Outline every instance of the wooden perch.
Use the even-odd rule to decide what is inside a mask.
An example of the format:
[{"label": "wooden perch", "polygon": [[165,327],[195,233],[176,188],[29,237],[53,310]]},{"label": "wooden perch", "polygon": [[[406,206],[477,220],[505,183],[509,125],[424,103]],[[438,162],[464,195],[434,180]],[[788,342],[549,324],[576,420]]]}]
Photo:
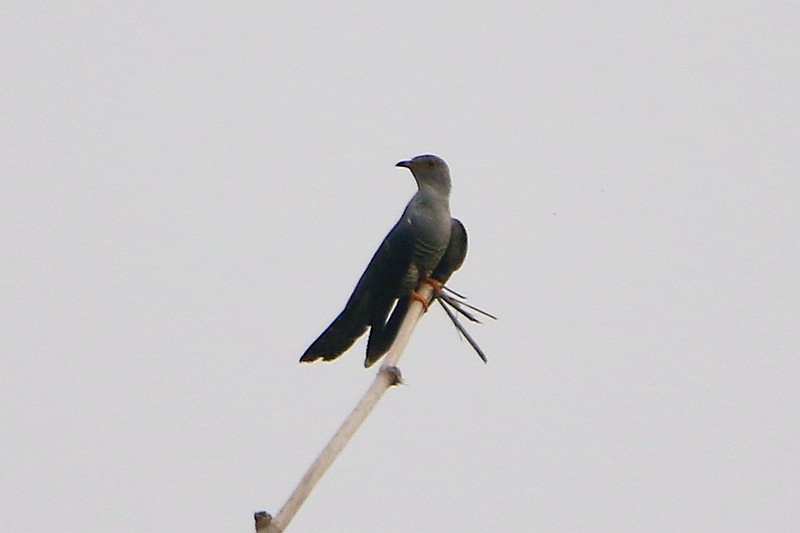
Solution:
[{"label": "wooden perch", "polygon": [[[415,326],[424,312],[423,305],[418,301],[412,302],[399,329],[395,340],[385,357],[382,365],[372,384],[347,418],[307,471],[294,491],[276,516],[272,517],[264,511],[255,512],[256,533],[280,533],[284,531],[315,486],[375,407],[385,391],[402,382],[400,370],[396,366],[408,343]],[[434,288],[427,284],[423,284],[418,292],[426,301],[431,302]]]}]

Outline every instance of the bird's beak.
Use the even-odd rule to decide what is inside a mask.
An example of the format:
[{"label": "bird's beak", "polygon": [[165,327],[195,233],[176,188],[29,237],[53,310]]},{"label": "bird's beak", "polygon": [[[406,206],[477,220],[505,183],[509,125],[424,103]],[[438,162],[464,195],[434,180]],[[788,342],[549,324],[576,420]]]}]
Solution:
[{"label": "bird's beak", "polygon": [[394,166],[398,167],[402,167],[409,168],[410,170],[411,161],[409,160],[402,160],[404,161],[400,161]]}]

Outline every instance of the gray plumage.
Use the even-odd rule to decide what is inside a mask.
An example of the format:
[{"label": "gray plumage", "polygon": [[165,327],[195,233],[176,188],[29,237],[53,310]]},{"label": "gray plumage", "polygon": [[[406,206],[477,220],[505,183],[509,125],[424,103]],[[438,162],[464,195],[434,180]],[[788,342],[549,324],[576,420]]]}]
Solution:
[{"label": "gray plumage", "polygon": [[[417,183],[418,190],[406,207],[400,219],[386,237],[376,252],[359,280],[344,309],[325,331],[314,341],[301,358],[302,363],[322,359],[328,361],[340,356],[370,327],[365,366],[373,365],[390,347],[410,301],[411,292],[438,269],[440,277],[446,270],[445,280],[461,263],[466,252],[466,234],[460,222],[450,217],[449,198],[451,184],[449,170],[445,161],[435,155],[421,155],[407,161],[401,161],[396,165],[410,169]],[[457,235],[452,244],[458,249],[447,253],[452,241],[451,236],[456,227]],[[395,308],[391,318],[387,319],[394,304]]]},{"label": "gray plumage", "polygon": [[450,240],[445,253],[440,260],[430,277],[444,285],[449,279],[455,271],[459,269],[465,260],[468,246],[468,240],[466,230],[462,223],[458,219],[452,218]]}]

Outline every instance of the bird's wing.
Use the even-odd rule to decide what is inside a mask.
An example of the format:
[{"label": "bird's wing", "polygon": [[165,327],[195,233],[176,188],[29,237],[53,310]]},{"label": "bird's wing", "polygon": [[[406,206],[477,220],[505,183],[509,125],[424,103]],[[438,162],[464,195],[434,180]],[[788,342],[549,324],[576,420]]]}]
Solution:
[{"label": "bird's wing", "polygon": [[[401,295],[385,326],[371,329],[368,342],[365,366],[369,367],[384,355],[392,345],[411,301],[410,295]],[[430,277],[442,283],[446,283],[454,271],[458,269],[464,262],[467,251],[467,234],[463,225],[458,219],[452,218],[450,238],[448,247]]]},{"label": "bird's wing", "polygon": [[348,349],[366,330],[368,326],[382,329],[394,301],[400,291],[402,280],[411,263],[417,235],[409,218],[403,217],[391,230],[373,256],[357,284],[344,309],[331,324],[312,344],[301,357],[300,362],[310,362],[319,359],[332,360]]},{"label": "bird's wing", "polygon": [[466,229],[458,219],[451,218],[451,227],[450,240],[447,249],[431,275],[432,278],[444,284],[448,281],[452,274],[461,267],[466,257],[468,245],[468,241]]}]

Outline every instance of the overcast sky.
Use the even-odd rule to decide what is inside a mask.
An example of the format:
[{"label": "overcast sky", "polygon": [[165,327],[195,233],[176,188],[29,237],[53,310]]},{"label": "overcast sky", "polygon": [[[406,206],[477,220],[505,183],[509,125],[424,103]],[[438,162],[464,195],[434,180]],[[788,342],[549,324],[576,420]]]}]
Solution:
[{"label": "overcast sky", "polygon": [[278,511],[310,463],[374,378],[363,366],[363,340],[333,364],[300,365],[297,359],[341,308],[375,249],[416,189],[411,175],[393,163],[425,152],[446,158],[453,174],[452,212],[468,227],[471,253],[449,284],[501,318],[470,329],[490,357],[485,366],[435,307],[423,318],[400,365],[408,385],[390,391],[302,508],[288,532],[800,531],[800,3],[785,1],[705,3],[679,1],[660,4],[637,2],[434,3],[426,2],[261,2],[257,3],[9,2],[0,3],[0,313],[0,531],[14,533],[46,528],[66,532],[250,532],[254,510]]}]

